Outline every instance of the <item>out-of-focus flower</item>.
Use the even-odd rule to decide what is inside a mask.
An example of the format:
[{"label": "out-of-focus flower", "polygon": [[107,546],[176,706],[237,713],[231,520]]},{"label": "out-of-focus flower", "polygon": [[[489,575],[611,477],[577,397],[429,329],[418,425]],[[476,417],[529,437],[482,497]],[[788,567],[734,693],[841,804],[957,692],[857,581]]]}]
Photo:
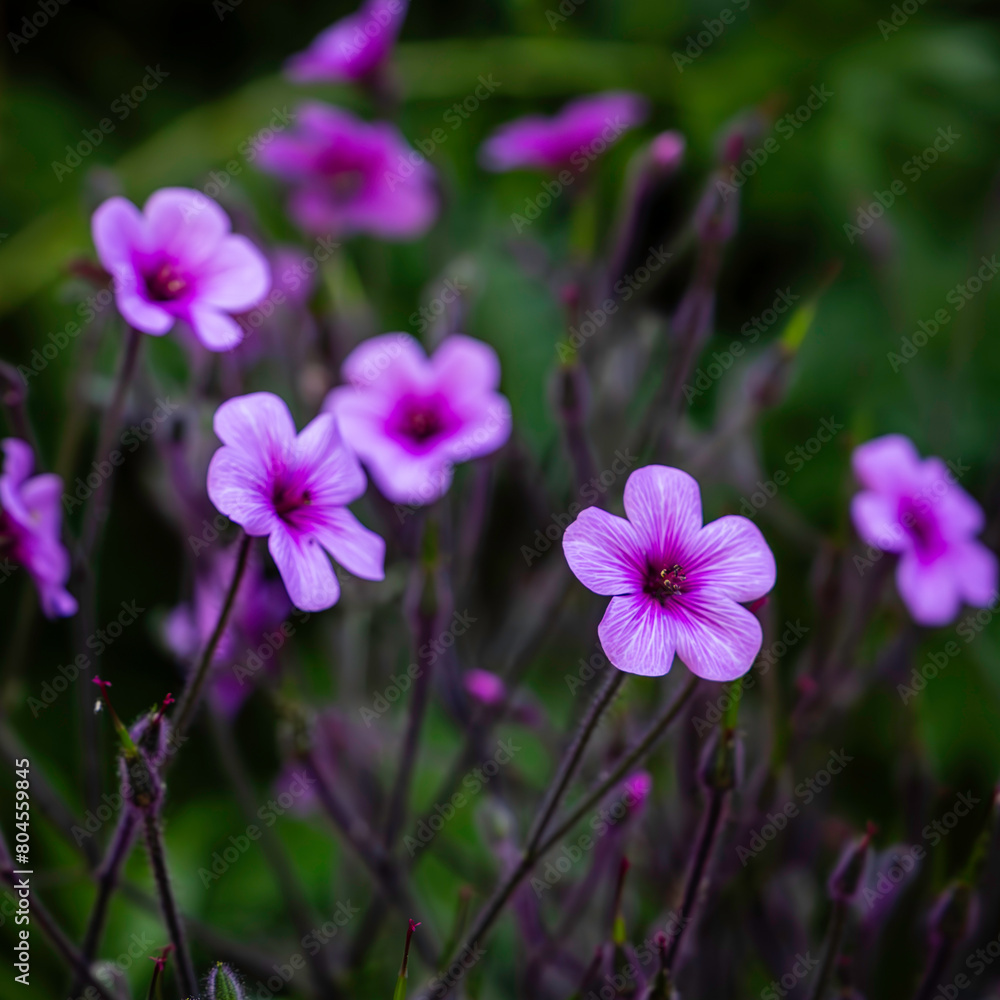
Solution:
[{"label": "out-of-focus flower", "polygon": [[298,434],[286,403],[272,393],[260,392],[230,399],[219,407],[214,418],[215,433],[224,444],[211,459],[207,482],[209,497],[218,509],[252,536],[268,536],[268,546],[293,604],[306,612],[329,608],[339,600],[340,587],[327,553],[354,575],[370,580],[384,579],[384,539],[363,526],[345,506],[363,494],[367,481],[355,456],[343,445],[333,416],[321,413]]},{"label": "out-of-focus flower", "polygon": [[70,573],[70,558],[60,539],[61,516],[60,499],[63,492],[62,478],[54,474],[30,475],[35,464],[31,446],[15,437],[2,440],[4,456],[3,470],[0,474],[0,554],[25,567],[34,580],[45,615],[50,618],[72,616],[77,610],[77,601],[65,590]]},{"label": "out-of-focus flower", "polygon": [[378,69],[388,56],[398,36],[407,13],[408,0],[367,0],[356,12],[341,19],[318,35],[307,49],[291,57],[285,67],[287,76],[297,82],[327,81],[332,82],[358,81],[368,77]]},{"label": "out-of-focus flower", "polygon": [[502,703],[507,696],[506,687],[502,679],[497,674],[481,669],[475,668],[470,670],[464,675],[463,684],[467,693],[477,701],[484,705],[492,706]]},{"label": "out-of-focus flower", "polygon": [[974,538],[985,525],[981,507],[956,483],[954,475],[943,461],[935,457],[922,460],[912,442],[905,436],[894,434],[880,437],[856,448],[852,458],[853,471],[864,489],[853,498],[850,511],[856,528],[863,541],[881,550],[900,554],[895,580],[901,596],[916,623],[936,627],[955,620],[964,602],[980,607],[988,605],[997,593],[997,560],[995,554]]},{"label": "out-of-focus flower", "polygon": [[628,92],[608,92],[580,98],[569,103],[554,118],[532,115],[517,119],[502,126],[489,137],[481,149],[481,162],[486,169],[499,172],[517,169],[535,169],[555,171],[565,168],[586,169],[590,163],[609,148],[627,131],[643,122],[648,114],[648,103],[639,95]]},{"label": "out-of-focus flower", "polygon": [[497,451],[507,440],[512,429],[509,401],[497,392],[500,380],[500,361],[491,346],[460,334],[445,338],[430,359],[416,340],[402,332],[373,337],[356,347],[343,363],[342,374],[348,384],[331,390],[323,407],[335,416],[345,440],[366,465],[378,489],[392,502],[404,504],[428,504],[448,492],[454,464]]},{"label": "out-of-focus flower", "polygon": [[439,207],[433,170],[423,157],[412,150],[396,126],[386,122],[366,123],[348,112],[319,102],[309,102],[299,109],[297,127],[289,133],[278,135],[260,150],[258,161],[261,168],[293,184],[289,212],[300,226],[310,233],[343,236],[362,231],[387,240],[415,240],[433,224]]},{"label": "out-of-focus flower", "polygon": [[230,219],[217,203],[200,192],[183,188],[164,188],[151,195],[142,212],[126,198],[114,197],[101,204],[92,217],[92,235],[101,263],[113,278],[117,308],[128,323],[147,334],[162,335],[168,332],[179,318],[189,324],[200,342],[211,351],[229,350],[241,341],[244,333],[231,314],[247,311],[267,296],[271,282],[269,266],[263,254],[244,236],[231,233]]},{"label": "out-of-focus flower", "polygon": [[671,172],[679,168],[683,159],[686,147],[685,137],[680,132],[669,130],[656,136],[650,144],[649,155],[651,163],[660,170]]},{"label": "out-of-focus flower", "polygon": [[[235,715],[253,686],[246,680],[259,660],[248,662],[265,641],[273,654],[274,642],[264,636],[275,632],[291,611],[291,603],[280,580],[264,578],[260,559],[251,551],[227,624],[213,657],[214,676],[210,694],[219,709],[229,716]],[[163,633],[166,644],[180,659],[191,660],[206,646],[215,628],[236,567],[236,548],[230,548],[209,561],[206,571],[196,578],[192,602],[177,606],[164,620]],[[242,666],[242,673],[218,669],[230,665]],[[282,645],[285,636],[278,632]]]},{"label": "out-of-focus flower", "polygon": [[777,573],[773,556],[759,529],[747,518],[727,515],[703,527],[700,493],[697,481],[679,469],[655,465],[635,470],[628,479],[624,493],[626,520],[596,507],[585,508],[564,533],[563,548],[572,572],[593,592],[613,597],[597,632],[608,659],[622,671],[655,677],[669,672],[675,654],[698,676],[715,681],[736,679],[750,668],[762,644],[762,629],[756,617],[739,603],[757,600],[773,587]]}]

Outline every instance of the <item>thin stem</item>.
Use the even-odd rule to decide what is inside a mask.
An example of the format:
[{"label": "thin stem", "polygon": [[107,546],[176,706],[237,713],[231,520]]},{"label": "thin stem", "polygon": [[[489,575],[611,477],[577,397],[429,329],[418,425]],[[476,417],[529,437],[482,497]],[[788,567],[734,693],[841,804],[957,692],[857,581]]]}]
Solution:
[{"label": "thin stem", "polygon": [[[417,611],[416,644],[417,658],[422,668],[415,680],[413,696],[410,702],[406,732],[400,753],[396,776],[391,793],[384,833],[383,841],[387,849],[391,850],[405,819],[420,737],[430,698],[432,670],[432,661],[429,655],[421,654],[421,650],[429,650],[433,639],[437,614],[430,608],[422,607]],[[428,579],[426,586],[433,587],[434,583]]]},{"label": "thin stem", "polygon": [[233,578],[214,630],[202,654],[199,664],[191,676],[179,700],[173,719],[173,734],[178,737],[183,736],[193,719],[219,643],[225,630],[247,563],[252,537],[245,534],[242,537]]},{"label": "thin stem", "polygon": [[707,864],[712,852],[723,814],[725,801],[728,789],[712,788],[704,823],[695,850],[683,896],[679,919],[675,930],[672,931],[666,951],[664,967],[668,973],[672,970],[684,933],[690,923],[695,906],[698,890],[702,882]]},{"label": "thin stem", "polygon": [[181,919],[173,894],[167,869],[165,853],[159,819],[154,812],[146,812],[144,816],[144,827],[154,878],[163,916],[170,938],[176,952],[177,972],[182,994],[194,996],[197,991],[197,978],[194,971]]},{"label": "thin stem", "polygon": [[818,976],[810,993],[810,1000],[821,1000],[830,978],[834,965],[839,954],[847,911],[847,904],[842,900],[834,900],[827,936],[827,941]]},{"label": "thin stem", "polygon": [[525,856],[533,855],[578,766],[584,751],[601,717],[621,687],[626,675],[614,667],[590,706],[564,756],[529,833],[524,851]]},{"label": "thin stem", "polygon": [[[97,461],[102,461],[111,451],[114,438],[117,433],[131,381],[135,371],[143,334],[130,326],[113,396],[101,425],[96,453]],[[87,509],[81,534],[81,560],[86,563],[93,552],[108,512],[106,498],[111,476],[101,482],[93,494]]]},{"label": "thin stem", "polygon": [[622,758],[609,774],[583,799],[571,813],[538,848],[537,857],[543,856],[585,816],[635,767],[642,762],[665,731],[678,714],[697,686],[699,679],[693,674],[678,697],[671,703],[638,744]]},{"label": "thin stem", "polygon": [[586,797],[582,806],[543,843],[539,843],[574,771],[577,763],[603,711],[612,698],[622,680],[611,677],[595,699],[564,759],[532,827],[527,846],[519,863],[499,886],[479,914],[461,946],[442,962],[445,967],[450,964],[450,959],[473,947],[492,926],[523,879],[550,847],[578,822],[580,818],[646,754],[676,715],[697,684],[697,678],[692,677],[685,689],[640,743],[614,770],[611,777],[602,781],[594,793]]},{"label": "thin stem", "polygon": [[[349,809],[338,797],[325,778],[312,753],[307,752],[301,757],[316,784],[316,792],[318,800],[344,838],[373,876],[384,900],[405,915],[419,912],[401,874],[379,839],[375,837],[365,822],[352,814]],[[422,958],[432,967],[436,967],[435,947],[428,935],[421,935],[417,940],[416,947]]]},{"label": "thin stem", "polygon": [[[133,810],[126,805],[121,815],[105,858],[97,874],[97,895],[90,915],[80,954],[88,965],[94,961],[103,933],[109,902],[118,884],[121,872],[128,857],[138,826],[138,819]],[[74,997],[79,992],[80,984],[78,979],[73,985],[71,992]]]},{"label": "thin stem", "polygon": [[[305,939],[314,929],[316,921],[280,839],[271,827],[261,826],[260,847],[273,873],[290,919],[301,939]],[[211,728],[220,761],[235,791],[236,796],[248,819],[252,822],[259,818],[252,785],[243,763],[230,726],[218,712],[212,710],[210,714]],[[335,996],[326,965],[318,952],[306,948],[306,956],[314,983],[323,997]]]},{"label": "thin stem", "polygon": [[[88,964],[76,950],[67,935],[62,930],[34,892],[31,892],[30,909],[32,920],[39,926],[54,948],[81,981],[94,990],[104,1000],[112,1000],[107,991],[93,978]],[[0,879],[12,889],[19,888],[23,880],[16,877],[14,873],[13,859],[9,852],[5,838],[0,831]]]}]

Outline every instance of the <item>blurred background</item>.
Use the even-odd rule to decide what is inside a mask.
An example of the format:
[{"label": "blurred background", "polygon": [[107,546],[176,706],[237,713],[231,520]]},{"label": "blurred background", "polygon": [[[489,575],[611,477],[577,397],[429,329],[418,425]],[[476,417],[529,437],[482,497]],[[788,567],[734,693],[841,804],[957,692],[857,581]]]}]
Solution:
[{"label": "blurred background", "polygon": [[[822,605],[814,589],[825,558],[849,547],[850,450],[872,436],[897,430],[963,470],[961,482],[986,508],[994,544],[1000,498],[999,287],[991,283],[1000,248],[1000,29],[994,4],[925,2],[801,4],[712,0],[494,0],[481,4],[415,2],[394,59],[403,97],[398,123],[411,143],[427,139],[486,76],[498,86],[428,157],[440,176],[445,212],[425,240],[396,246],[355,238],[322,290],[368,332],[425,330],[417,318],[448,279],[461,281],[464,331],[497,347],[515,417],[517,458],[506,461],[488,521],[477,583],[455,601],[485,623],[457,643],[464,665],[495,665],[503,622],[495,602],[561,557],[557,547],[526,567],[519,548],[549,523],[548,509],[523,498],[521,479],[541,481],[543,495],[566,499],[572,490],[550,398],[564,314],[545,268],[581,239],[606,245],[632,155],[659,130],[678,129],[688,141],[683,168],[648,211],[649,246],[666,242],[687,217],[717,160],[720,139],[738,117],[754,111],[759,165],[742,186],[739,226],[721,273],[714,334],[699,367],[740,339],[753,356],[783,335],[786,320],[766,313],[783,292],[804,302],[824,288],[785,394],[751,436],[756,468],[741,490],[731,481],[706,485],[706,513],[739,512],[755,482],[788,471],[789,483],[757,519],[780,559],[771,621],[822,629]],[[373,116],[366,99],[348,88],[294,87],[279,76],[283,61],[349,8],[343,4],[226,0],[64,3],[31,38],[20,27],[41,5],[19,1],[4,6],[0,70],[0,356],[16,366],[78,314],[80,260],[94,260],[88,217],[102,198],[121,192],[141,204],[157,186],[226,183],[218,200],[267,241],[309,246],[282,215],[283,191],[236,152],[275,116],[309,93]],[[907,789],[933,788],[932,816],[969,788],[985,800],[1000,769],[1000,628],[988,619],[921,696],[902,706],[894,684],[955,634],[916,632],[892,605],[877,617],[858,653],[858,670],[888,669],[822,731],[811,768],[842,746],[857,760],[814,807],[818,833],[806,866],[820,891],[845,829],[877,821],[886,843],[911,840]],[[164,616],[184,596],[186,547],[165,509],[157,440],[119,470],[101,571],[98,622],[111,621],[124,599],[149,610],[103,654],[121,715],[130,718],[179,685],[177,667],[158,636]],[[230,942],[272,941],[275,956],[295,949],[279,889],[254,851],[206,889],[197,873],[247,825],[202,731],[172,777],[165,830],[181,907]],[[539,174],[488,175],[476,163],[477,148],[498,123],[531,111],[552,112],[578,93],[632,89],[651,99],[651,119],[616,145],[595,170],[590,237],[560,204],[519,235],[510,221],[539,190]],[[358,728],[357,708],[410,660],[400,601],[407,575],[398,563],[382,587],[348,593],[339,607],[302,625],[292,660],[306,706],[343,705],[344,734]],[[83,815],[74,697],[61,697],[35,716],[28,703],[72,656],[68,622],[23,624],[25,579],[0,584],[0,642],[26,650],[21,680],[4,708],[6,722],[78,814]],[[372,890],[318,816],[295,806],[277,824],[315,911],[330,914],[341,899],[366,907]],[[564,680],[596,647],[597,604],[555,625],[524,664],[527,702],[565,732],[581,703]],[[414,913],[446,937],[460,885],[472,883],[480,901],[496,874],[481,831],[497,817],[470,808],[444,835],[465,870],[459,876],[435,848],[415,869],[429,913]],[[93,892],[82,852],[35,813],[35,888],[78,941]],[[29,409],[50,466],[60,456],[82,339],[30,381]],[[283,771],[273,702],[257,694],[234,726],[262,805]],[[923,961],[922,931],[912,919],[894,926],[875,997],[910,996]],[[447,711],[435,703],[414,791],[419,808],[426,808],[462,739]],[[379,927],[350,986],[359,995],[389,996],[405,930],[395,918]],[[525,746],[506,781],[539,795],[559,741],[514,718],[501,728]],[[514,996],[514,933],[506,923],[464,989],[476,997]],[[166,941],[156,913],[121,895],[113,905],[103,953],[115,957],[139,934]],[[147,338],[147,361],[158,391],[183,399],[188,360],[174,338]],[[926,900],[964,865],[981,824],[965,823],[932,858],[922,876]],[[691,433],[720,419],[740,365],[691,401]],[[654,331],[669,317],[683,284],[671,278],[648,291],[634,323]],[[385,780],[403,717],[397,705],[380,742],[353,748]],[[30,996],[64,997],[67,978],[38,943]],[[799,667],[794,648],[772,670],[777,705],[791,710]],[[120,344],[111,334],[94,345],[98,374],[83,390],[99,402]],[[734,972],[746,996],[759,995],[773,976],[755,959]],[[642,841],[655,854],[659,830],[677,829],[654,794]],[[650,765],[655,789],[675,786],[675,750],[660,750]],[[764,865],[729,889],[750,909],[768,882]],[[797,460],[824,419],[842,427],[827,445]],[[130,885],[149,891],[148,864],[140,848],[127,868]],[[73,155],[80,142],[107,117],[115,124],[88,156]],[[622,711],[661,696],[655,684],[637,680]],[[151,966],[144,955],[129,972],[135,996],[144,995]],[[663,900],[636,900],[636,924],[655,919]],[[599,435],[598,468],[605,468],[618,444]],[[194,937],[200,967],[207,968],[215,941]],[[735,15],[718,37],[704,34],[725,7]],[[317,395],[299,383],[300,422]],[[11,803],[12,769],[4,763],[1,801]],[[4,973],[0,997],[27,995]],[[921,321],[941,331],[911,346]],[[110,790],[112,745],[105,732],[102,747]],[[985,265],[991,275],[973,292],[968,283]],[[279,391],[286,374],[270,371],[265,382]],[[106,823],[89,839],[102,846],[111,830]],[[4,938],[12,928],[9,906],[1,906]],[[346,950],[358,921],[332,947]],[[819,93],[808,114],[786,119]],[[781,758],[781,721],[771,751]]]}]

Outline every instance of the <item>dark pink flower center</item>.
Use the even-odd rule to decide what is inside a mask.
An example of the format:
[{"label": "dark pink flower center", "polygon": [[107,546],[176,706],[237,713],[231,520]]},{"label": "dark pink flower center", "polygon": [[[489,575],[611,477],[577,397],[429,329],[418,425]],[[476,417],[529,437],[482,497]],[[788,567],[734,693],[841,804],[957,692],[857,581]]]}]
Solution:
[{"label": "dark pink flower center", "polygon": [[905,499],[899,505],[899,522],[913,542],[917,555],[926,560],[934,559],[945,547],[936,521],[924,505],[920,505]]},{"label": "dark pink flower center", "polygon": [[441,439],[454,431],[459,424],[458,418],[452,411],[446,400],[439,395],[427,396],[412,395],[399,400],[388,420],[388,430],[409,450],[415,453],[422,453],[434,447]]},{"label": "dark pink flower center", "polygon": [[686,591],[686,575],[682,567],[675,563],[667,567],[648,566],[643,590],[647,594],[655,598],[663,605],[671,598]]},{"label": "dark pink flower center", "polygon": [[169,262],[165,262],[150,273],[144,276],[148,295],[152,301],[167,302],[176,300],[185,294],[189,286],[189,281],[186,276],[182,275],[175,265]]},{"label": "dark pink flower center", "polygon": [[303,511],[312,504],[312,492],[308,486],[294,481],[278,479],[274,484],[271,498],[273,507],[277,516],[290,526],[296,528],[303,528]]}]

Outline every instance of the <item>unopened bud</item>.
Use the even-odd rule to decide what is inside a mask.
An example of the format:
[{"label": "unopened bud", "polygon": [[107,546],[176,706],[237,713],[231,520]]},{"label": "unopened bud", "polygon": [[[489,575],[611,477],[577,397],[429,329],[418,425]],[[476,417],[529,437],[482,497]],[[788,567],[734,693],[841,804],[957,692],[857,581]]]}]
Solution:
[{"label": "unopened bud", "polygon": [[848,846],[843,853],[828,882],[828,891],[831,898],[839,902],[850,902],[857,893],[865,868],[872,839],[876,831],[874,824],[869,823],[863,837],[858,841]]},{"label": "unopened bud", "polygon": [[233,969],[220,961],[210,972],[207,981],[207,1000],[246,1000],[246,993]]}]

